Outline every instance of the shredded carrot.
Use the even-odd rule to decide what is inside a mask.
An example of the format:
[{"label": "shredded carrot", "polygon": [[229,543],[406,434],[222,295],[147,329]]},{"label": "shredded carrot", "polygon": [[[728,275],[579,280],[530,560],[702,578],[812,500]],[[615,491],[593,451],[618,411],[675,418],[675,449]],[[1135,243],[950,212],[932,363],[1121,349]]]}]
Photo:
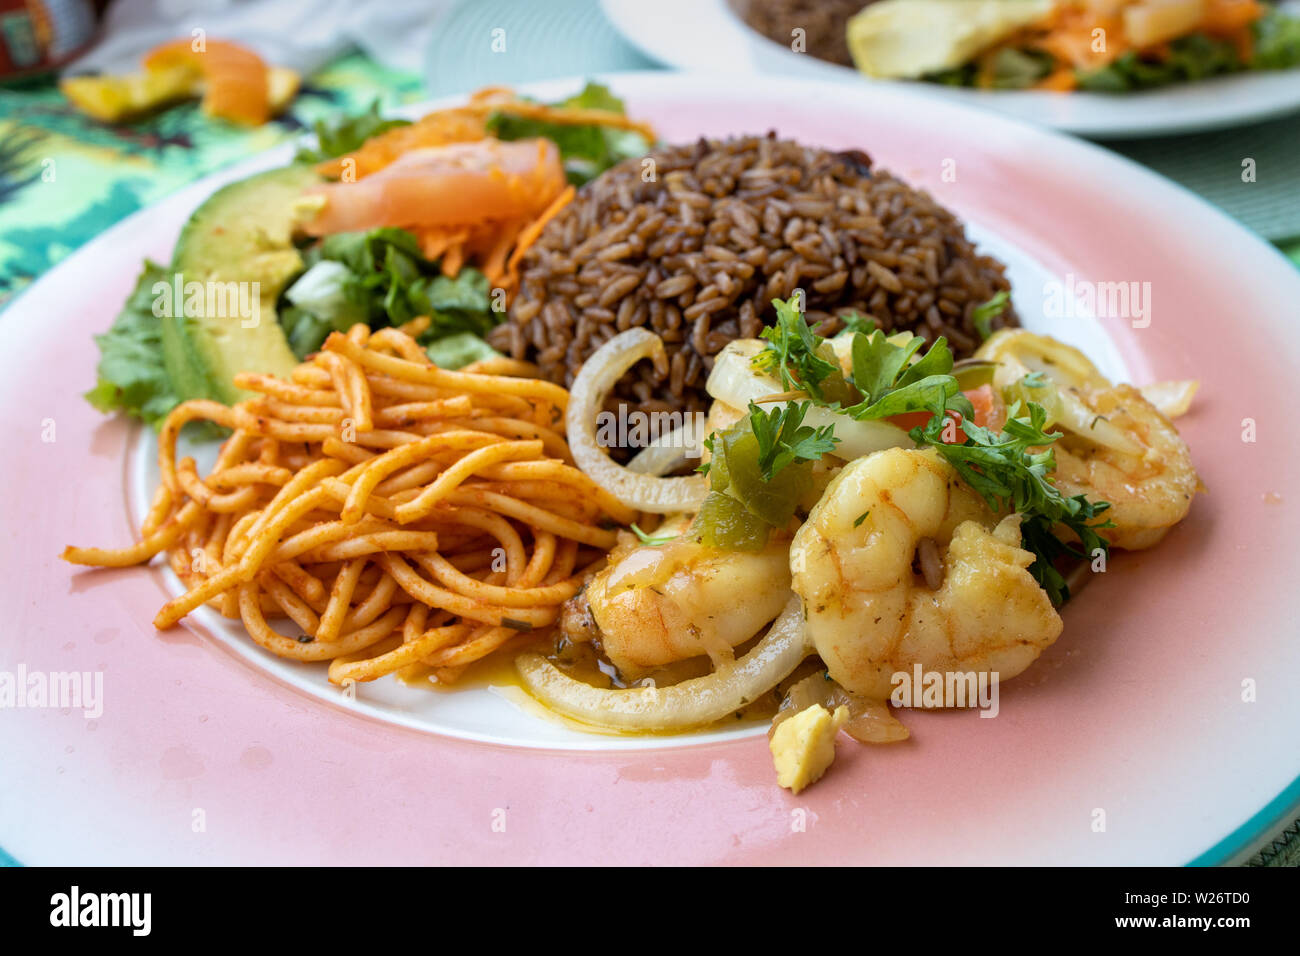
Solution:
[{"label": "shredded carrot", "polygon": [[1253,29],[1249,25],[1224,38],[1232,43],[1241,62],[1247,64],[1254,58],[1255,38]]},{"label": "shredded carrot", "polygon": [[1059,67],[1050,74],[1035,84],[1034,89],[1060,92],[1070,92],[1077,88],[1078,84],[1077,73],[1072,67]]},{"label": "shredded carrot", "polygon": [[464,261],[464,248],[462,244],[457,244],[450,247],[442,257],[441,266],[442,272],[449,277],[454,277],[459,273]]},{"label": "shredded carrot", "polygon": [[317,165],[316,170],[328,178],[339,178],[349,166],[357,178],[376,172],[411,149],[462,142],[472,142],[488,137],[487,120],[495,112],[567,125],[596,125],[636,131],[652,142],[655,138],[653,127],[613,111],[555,107],[520,99],[507,87],[490,87],[476,92],[465,106],[430,113],[410,125],[397,127],[371,138],[356,151]]},{"label": "shredded carrot", "polygon": [[1205,13],[1201,22],[1200,29],[1209,34],[1234,39],[1239,32],[1261,18],[1266,12],[1263,6],[1255,0],[1207,0]]},{"label": "shredded carrot", "polygon": [[505,287],[507,277],[506,262],[512,248],[517,242],[525,226],[523,222],[514,221],[504,224],[495,241],[482,258],[481,269],[494,286]]},{"label": "shredded carrot", "polygon": [[507,264],[507,279],[512,290],[517,279],[517,266],[528,249],[534,244],[548,222],[564,208],[575,197],[576,191],[571,184],[523,231],[519,238]]},{"label": "shredded carrot", "polygon": [[1062,64],[1079,69],[1094,69],[1111,63],[1128,49],[1120,17],[1092,10],[1085,6],[1061,6],[1047,25],[1045,31],[1031,45],[1050,53]]},{"label": "shredded carrot", "polygon": [[[522,99],[507,87],[489,87],[475,93],[465,106],[433,112],[409,125],[396,127],[369,139],[352,153],[318,164],[316,170],[328,178],[340,178],[345,170],[359,180],[384,168],[410,150],[490,139],[486,121],[495,112],[561,124],[602,126],[638,132],[652,142],[656,138],[652,127],[614,111],[555,107]],[[534,219],[487,219],[469,226],[410,226],[426,259],[440,262],[442,273],[454,277],[466,263],[474,263],[494,286],[512,295],[518,283],[518,266],[527,250],[535,243],[548,222],[573,199],[576,190],[570,185],[554,196]],[[536,198],[537,206],[546,201],[553,186],[496,170],[511,191]]]}]

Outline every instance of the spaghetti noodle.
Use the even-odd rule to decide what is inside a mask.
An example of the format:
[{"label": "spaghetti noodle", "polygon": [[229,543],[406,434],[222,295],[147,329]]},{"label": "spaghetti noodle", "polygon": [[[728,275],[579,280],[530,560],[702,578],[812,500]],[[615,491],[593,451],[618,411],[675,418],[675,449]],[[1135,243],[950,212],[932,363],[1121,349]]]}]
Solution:
[{"label": "spaghetti noodle", "polygon": [[[274,654],[302,661],[330,661],[329,679],[341,685],[397,672],[451,682],[469,664],[514,641],[551,633],[563,602],[578,592],[586,575],[615,542],[615,527],[638,517],[575,467],[560,430],[568,393],[550,382],[518,376],[536,374],[525,362],[493,358],[452,373],[434,366],[406,331],[356,326],[345,335],[336,333],[286,381],[246,372],[235,383],[257,395],[232,407],[201,399],[182,403],[165,420],[159,436],[160,484],[135,545],[120,550],[68,547],[62,557],[76,564],[118,567],[144,563],[163,551],[187,590],[161,608],[153,623],[165,630],[205,603],[242,622],[252,640]],[[201,419],[231,430],[209,475],[200,476],[191,458],[177,459],[176,443],[183,425]],[[287,620],[300,634],[293,637],[271,627],[269,619]]]}]

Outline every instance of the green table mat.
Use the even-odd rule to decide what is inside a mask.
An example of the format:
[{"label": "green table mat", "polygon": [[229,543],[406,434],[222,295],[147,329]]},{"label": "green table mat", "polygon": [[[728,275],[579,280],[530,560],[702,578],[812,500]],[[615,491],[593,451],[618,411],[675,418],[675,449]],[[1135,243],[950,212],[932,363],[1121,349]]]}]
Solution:
[{"label": "green table mat", "polygon": [[378,97],[386,107],[425,97],[418,76],[385,70],[361,55],[351,55],[304,80],[300,94],[286,113],[260,128],[249,130],[205,118],[195,105],[180,105],[136,125],[106,125],[76,111],[50,81],[0,89],[0,306],[75,249],[127,215],[216,170],[303,134],[319,116],[361,108]]},{"label": "green table mat", "polygon": [[[222,167],[297,136],[323,114],[362,107],[377,98],[386,106],[498,84],[517,84],[559,76],[644,69],[654,65],[621,38],[601,15],[596,0],[469,0],[445,14],[428,55],[423,77],[386,70],[360,55],[347,56],[308,78],[292,108],[278,120],[251,132],[205,119],[194,106],[175,107],[142,124],[109,127],[76,113],[50,82],[0,90],[0,306],[85,242],[125,216]],[[1188,186],[1273,242],[1300,265],[1300,117],[1210,134],[1118,143],[1111,147]],[[1300,866],[1300,819],[1253,858],[1247,865]],[[510,56],[484,56],[484,38],[503,26],[512,43]],[[1255,159],[1255,182],[1243,182],[1241,172],[1243,158]],[[0,866],[15,862],[0,850]]]}]

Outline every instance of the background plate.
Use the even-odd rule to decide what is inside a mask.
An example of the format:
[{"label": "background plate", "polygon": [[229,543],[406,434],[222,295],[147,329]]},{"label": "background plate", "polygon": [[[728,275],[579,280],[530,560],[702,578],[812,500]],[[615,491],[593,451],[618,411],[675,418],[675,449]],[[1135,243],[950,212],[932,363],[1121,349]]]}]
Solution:
[{"label": "background plate", "polygon": [[1039,91],[987,91],[945,87],[935,84],[869,79],[853,69],[799,54],[751,29],[734,12],[729,0],[600,0],[603,11],[625,39],[656,60],[682,70],[779,74],[857,84],[861,95],[871,95],[880,87],[905,85],[927,95],[988,109],[1053,128],[1095,138],[1147,137],[1218,129],[1272,118],[1300,110],[1300,74],[1298,70],[1247,73],[1120,96],[1078,92],[1065,95]]}]

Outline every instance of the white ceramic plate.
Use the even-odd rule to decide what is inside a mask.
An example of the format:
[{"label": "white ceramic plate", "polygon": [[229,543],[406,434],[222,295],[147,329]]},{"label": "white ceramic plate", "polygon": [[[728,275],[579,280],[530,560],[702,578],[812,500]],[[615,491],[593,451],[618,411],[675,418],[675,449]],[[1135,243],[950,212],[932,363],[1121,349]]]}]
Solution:
[{"label": "white ceramic plate", "polygon": [[[0,844],[22,863],[624,863],[1177,863],[1235,861],[1293,816],[1300,799],[1300,765],[1293,746],[1300,708],[1291,677],[1300,670],[1290,556],[1300,529],[1290,484],[1300,465],[1285,395],[1300,361],[1291,315],[1300,296],[1300,275],[1277,252],[1204,202],[1133,164],[1079,141],[891,87],[866,100],[843,85],[653,73],[608,76],[611,87],[668,142],[775,129],[804,143],[857,148],[964,217],[981,246],[1007,261],[1025,321],[1079,344],[1112,374],[1139,382],[1196,376],[1204,383],[1193,413],[1179,423],[1211,494],[1198,497],[1188,519],[1152,552],[1113,555],[1110,569],[1064,610],[1065,634],[1003,692],[998,720],[967,712],[907,713],[912,740],[886,749],[841,744],[832,773],[798,797],[778,788],[760,728],[742,727],[679,739],[580,738],[486,688],[425,697],[388,679],[360,688],[353,703],[326,685],[322,666],[288,664],[262,656],[240,632],[205,614],[159,634],[149,621],[177,584],[159,567],[80,572],[56,557],[66,543],[113,545],[130,541],[150,475],[148,435],[85,404],[97,357],[91,336],[109,325],[145,256],[165,260],[187,215],[220,185],[289,159],[285,148],[201,181],[118,225],[33,284],[0,318],[0,425],[15,443],[0,479],[0,499],[10,504],[0,556],[0,670],[102,673],[103,714],[53,707],[0,710]],[[1043,316],[1048,291],[1069,280],[1150,282],[1151,323]],[[527,90],[548,100],[574,90],[571,79]],[[496,811],[509,810],[508,835],[491,829]],[[1244,417],[1256,423],[1258,443],[1241,442]],[[807,814],[808,831],[791,834],[793,811]]]},{"label": "white ceramic plate", "polygon": [[[1115,96],[1084,92],[1061,94],[1038,91],[989,91],[953,88],[918,82],[903,82],[910,88],[934,96],[1003,113],[1030,122],[1093,138],[1137,138],[1212,130],[1266,120],[1300,110],[1300,70],[1253,72],[1136,93]],[[883,85],[896,86],[900,81],[874,80],[848,68],[794,52],[746,26],[727,0],[601,0],[602,10],[624,37],[652,58],[681,70],[799,76],[861,85],[864,95]]]}]

